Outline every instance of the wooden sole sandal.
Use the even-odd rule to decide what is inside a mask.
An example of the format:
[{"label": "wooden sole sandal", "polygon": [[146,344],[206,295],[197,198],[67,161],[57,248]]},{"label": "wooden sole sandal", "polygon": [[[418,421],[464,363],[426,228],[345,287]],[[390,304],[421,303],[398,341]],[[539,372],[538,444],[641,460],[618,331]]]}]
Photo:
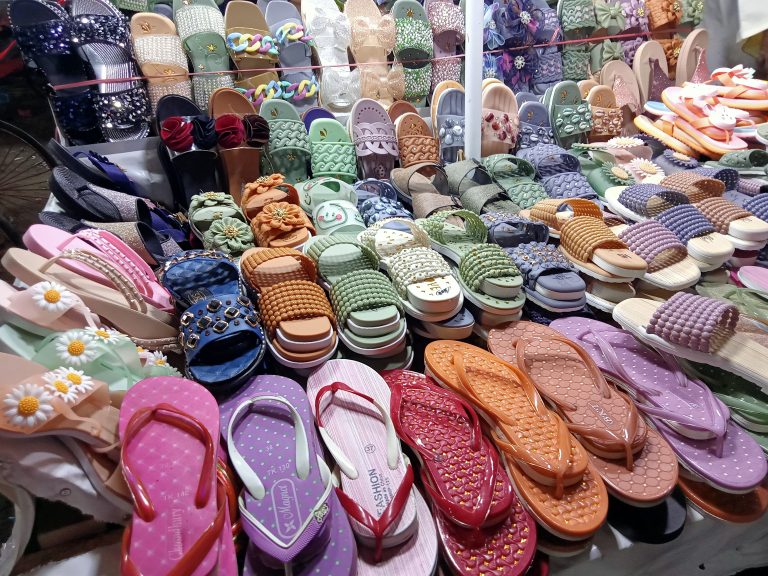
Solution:
[{"label": "wooden sole sandal", "polygon": [[[494,440],[503,454],[516,491],[539,524],[559,537],[571,540],[581,540],[590,536],[600,527],[607,514],[608,499],[605,487],[583,448],[568,431],[560,417],[548,409],[531,382],[518,368],[477,347],[459,342],[437,341],[428,344],[425,351],[426,370],[440,385],[453,391],[472,403],[492,428]],[[565,509],[570,511],[566,518],[562,515]]]},{"label": "wooden sole sandal", "polygon": [[735,248],[727,236],[718,233],[712,223],[694,206],[687,204],[682,204],[666,210],[657,215],[655,219],[674,233],[681,242],[685,244],[688,254],[697,261],[697,265],[704,271],[714,270],[719,267],[733,255]]},{"label": "wooden sole sandal", "polygon": [[[530,377],[540,394],[550,402],[582,444],[592,454],[591,461],[613,495],[626,502],[642,506],[652,506],[663,501],[674,489],[677,479],[676,457],[669,445],[644,422],[631,398],[606,382],[598,367],[583,349],[551,328],[530,322],[515,322],[504,328],[494,329],[489,333],[488,348],[496,355],[515,364]],[[657,471],[656,482],[648,482],[649,470]]]},{"label": "wooden sole sandal", "polygon": [[644,260],[629,250],[626,244],[613,234],[603,221],[590,216],[578,216],[567,221],[561,228],[560,249],[579,271],[605,282],[625,282],[629,279],[642,277],[648,268]]}]

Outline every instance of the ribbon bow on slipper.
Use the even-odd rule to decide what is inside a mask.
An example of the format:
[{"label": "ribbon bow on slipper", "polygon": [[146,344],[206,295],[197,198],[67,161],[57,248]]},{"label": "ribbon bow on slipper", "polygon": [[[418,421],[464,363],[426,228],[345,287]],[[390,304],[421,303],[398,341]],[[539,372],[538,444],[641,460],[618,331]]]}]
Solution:
[{"label": "ribbon bow on slipper", "polygon": [[596,18],[598,25],[602,28],[616,27],[620,30],[624,30],[626,25],[624,12],[621,4],[612,4],[605,0],[595,0],[594,5]]},{"label": "ribbon bow on slipper", "polygon": [[499,9],[499,3],[494,3],[485,7],[484,18],[484,43],[489,49],[494,50],[504,45],[505,40],[498,30],[494,17]]},{"label": "ribbon bow on slipper", "polygon": [[366,45],[367,39],[373,36],[377,37],[381,46],[388,52],[394,47],[396,39],[396,31],[394,19],[389,15],[384,15],[377,25],[372,26],[368,18],[358,17],[352,21],[352,25],[355,32],[352,36],[352,46],[356,51]]},{"label": "ribbon bow on slipper", "polygon": [[[351,32],[349,20],[344,13],[337,11],[331,11],[321,6],[317,6],[317,16],[312,21],[311,27],[316,44],[320,47],[332,47],[337,49],[346,53],[346,48],[349,44],[351,40]],[[325,35],[321,36],[318,34],[329,30],[332,32],[332,35]]]}]

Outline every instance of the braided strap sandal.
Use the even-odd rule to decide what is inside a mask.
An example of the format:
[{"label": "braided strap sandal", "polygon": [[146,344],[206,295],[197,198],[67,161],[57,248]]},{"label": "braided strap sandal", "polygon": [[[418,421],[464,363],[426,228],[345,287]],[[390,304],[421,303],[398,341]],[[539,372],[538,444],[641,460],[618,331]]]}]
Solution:
[{"label": "braided strap sandal", "polygon": [[520,289],[523,280],[520,272],[508,255],[499,246],[492,244],[481,244],[474,246],[467,251],[458,267],[458,279],[466,299],[483,311],[493,314],[508,316],[516,315],[525,302],[525,294]]},{"label": "braided strap sandal", "polygon": [[295,187],[286,183],[282,174],[273,174],[269,176],[262,176],[253,182],[245,184],[241,200],[240,207],[244,215],[248,220],[252,220],[263,210],[265,206],[273,202],[287,202],[291,204],[299,204],[299,196]]},{"label": "braided strap sandal", "polygon": [[561,227],[560,249],[579,271],[604,282],[625,282],[629,279],[642,277],[648,268],[646,262],[628,249],[627,245],[611,232],[602,219],[589,216],[577,216],[566,221]]},{"label": "braided strap sandal", "polygon": [[337,344],[336,329],[336,319],[330,304],[322,288],[314,282],[303,280],[287,280],[262,290],[259,302],[259,307],[268,339],[268,345],[272,354],[278,362],[292,368],[311,368],[321,364],[330,358],[335,352]]},{"label": "braided strap sandal", "polygon": [[398,192],[398,197],[413,208],[413,214],[418,218],[426,217],[440,210],[449,209],[460,207],[460,203],[457,198],[449,193],[449,187],[447,177],[443,169],[434,164],[426,163],[412,165],[408,168],[392,170],[391,180]]},{"label": "braided strap sandal", "polygon": [[547,197],[546,192],[541,184],[533,181],[535,170],[532,164],[525,159],[505,154],[496,154],[482,160],[482,165],[490,176],[494,183],[500,187],[511,201],[521,208],[527,208]]},{"label": "braided strap sandal", "polygon": [[194,303],[180,317],[180,344],[185,354],[185,371],[187,376],[217,393],[225,393],[237,388],[253,374],[263,358],[266,349],[264,335],[258,316],[251,301],[239,293],[223,294]]},{"label": "braided strap sandal", "polygon": [[652,184],[636,184],[626,187],[613,187],[606,190],[605,201],[613,212],[633,222],[639,222],[655,217],[664,211],[674,206],[690,203],[688,197],[681,192],[670,189],[664,185]]},{"label": "braided strap sandal", "polygon": [[576,198],[569,199],[546,199],[538,202],[529,210],[522,211],[519,216],[538,222],[542,222],[548,226],[549,235],[555,238],[559,238],[561,229],[565,222],[576,217],[591,217],[603,221],[604,215],[599,206],[594,202],[586,199]]},{"label": "braided strap sandal", "polygon": [[526,297],[546,310],[558,313],[570,312],[582,309],[586,304],[586,285],[579,275],[576,269],[564,255],[556,247],[545,242],[529,242],[505,249],[506,254],[510,257],[524,278],[524,288]]},{"label": "braided strap sandal", "polygon": [[325,176],[337,178],[351,184],[357,180],[357,158],[355,152],[355,146],[351,141],[349,134],[337,120],[322,118],[312,122],[308,133],[311,162],[312,177],[320,177]]},{"label": "braided strap sandal", "polygon": [[555,144],[547,144],[541,143],[532,147],[518,150],[517,157],[526,161],[535,167],[535,172],[538,178],[543,178],[555,174],[563,172],[576,172],[580,171],[580,165],[579,160],[575,155],[568,152],[563,148]]},{"label": "braided strap sandal", "polygon": [[[317,270],[313,260],[295,249],[287,248],[255,248],[246,251],[242,256],[239,263],[242,279],[251,289],[257,292],[284,281],[293,280],[303,280],[313,282],[317,279]],[[288,258],[293,259],[297,265],[282,265]]]},{"label": "braided strap sandal", "polygon": [[310,153],[309,139],[306,128],[294,106],[287,102],[279,100],[268,100],[261,105],[260,114],[267,119],[269,126],[269,139],[266,152],[266,157],[271,167],[270,171],[283,174],[288,182],[297,183],[308,179],[307,166]]},{"label": "braided strap sandal", "polygon": [[648,220],[619,230],[615,228],[620,239],[626,243],[630,250],[642,258],[648,265],[647,271],[643,278],[647,282],[666,290],[673,291],[682,290],[696,284],[700,279],[701,271],[693,259],[689,257],[686,247],[671,231],[655,220]]},{"label": "braided strap sandal", "polygon": [[520,210],[520,206],[510,200],[502,188],[498,185],[493,183],[490,176],[482,165],[473,160],[465,160],[446,165],[446,172],[451,193],[459,196],[462,206],[468,210],[480,214],[487,212],[507,212],[516,213]]},{"label": "braided strap sandal", "polygon": [[357,102],[351,110],[348,122],[355,147],[355,152],[360,161],[364,178],[370,178],[387,179],[395,165],[395,161],[399,155],[398,143],[393,123],[380,103],[369,99],[362,99]]},{"label": "braided strap sandal", "polygon": [[690,203],[694,204],[708,198],[721,198],[725,190],[725,185],[722,181],[704,176],[695,172],[683,171],[666,176],[660,183],[665,188],[683,193],[688,199]]},{"label": "braided strap sandal", "polygon": [[285,202],[270,202],[251,221],[251,227],[258,246],[274,248],[287,247],[291,248],[303,245],[316,231],[309,217],[298,205]]},{"label": "braided strap sandal", "polygon": [[755,243],[754,249],[760,250],[768,239],[768,222],[756,217],[750,212],[722,198],[713,197],[697,202],[695,206],[715,227],[718,232],[728,235],[731,242],[738,249],[749,249],[749,243]]},{"label": "braided strap sandal", "polygon": [[689,204],[682,204],[666,210],[657,215],[655,219],[674,233],[681,242],[685,244],[689,255],[697,261],[700,268],[704,271],[716,269],[729,259],[735,250],[734,246],[727,237],[717,232],[712,223],[695,207]]}]

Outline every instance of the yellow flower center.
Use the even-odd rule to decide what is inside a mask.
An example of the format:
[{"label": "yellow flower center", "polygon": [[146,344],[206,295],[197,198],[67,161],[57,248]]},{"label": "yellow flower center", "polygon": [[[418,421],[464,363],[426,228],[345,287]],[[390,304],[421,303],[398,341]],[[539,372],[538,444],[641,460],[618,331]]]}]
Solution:
[{"label": "yellow flower center", "polygon": [[66,379],[74,385],[78,385],[82,384],[82,377],[79,375],[75,373],[69,373],[66,375]]},{"label": "yellow flower center", "polygon": [[611,172],[617,177],[625,180],[629,178],[629,175],[624,169],[617,166],[615,166],[611,168]]},{"label": "yellow flower center", "polygon": [[636,13],[637,17],[642,18],[644,15],[645,14],[644,7],[639,7],[636,9]]},{"label": "yellow flower center", "polygon": [[102,329],[96,329],[94,333],[101,338],[105,339],[109,339],[111,337],[109,333],[106,330]]},{"label": "yellow flower center", "polygon": [[53,383],[53,387],[59,392],[63,394],[65,394],[69,393],[69,385],[61,380],[58,380]]},{"label": "yellow flower center", "polygon": [[19,400],[17,411],[19,415],[26,417],[34,415],[38,410],[40,406],[40,403],[37,397],[31,396],[25,396]]},{"label": "yellow flower center", "polygon": [[237,227],[229,225],[231,226],[226,226],[223,231],[224,234],[227,238],[232,239],[237,237],[238,233]]},{"label": "yellow flower center", "polygon": [[166,361],[162,358],[159,358],[155,360],[155,365],[162,366],[166,365]]},{"label": "yellow flower center", "polygon": [[46,302],[53,304],[57,303],[61,300],[61,295],[59,291],[54,289],[50,289],[45,292],[43,296]]},{"label": "yellow flower center", "polygon": [[82,341],[78,340],[74,340],[70,342],[67,348],[67,352],[72,356],[79,356],[85,352],[85,345]]},{"label": "yellow flower center", "polygon": [[273,213],[273,217],[277,220],[282,220],[287,215],[287,211],[285,209],[281,208],[276,208]]}]

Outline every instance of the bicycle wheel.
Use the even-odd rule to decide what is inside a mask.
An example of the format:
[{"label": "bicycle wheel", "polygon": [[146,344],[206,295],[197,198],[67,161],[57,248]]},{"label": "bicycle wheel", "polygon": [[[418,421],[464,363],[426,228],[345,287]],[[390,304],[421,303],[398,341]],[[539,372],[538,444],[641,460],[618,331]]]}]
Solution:
[{"label": "bicycle wheel", "polygon": [[[42,145],[31,136],[13,125],[0,120],[0,229],[10,243],[17,246],[22,246],[22,236],[29,226],[38,222],[38,215],[45,205],[50,195],[48,181],[51,170],[57,163]],[[0,239],[0,250],[5,242]]]}]

